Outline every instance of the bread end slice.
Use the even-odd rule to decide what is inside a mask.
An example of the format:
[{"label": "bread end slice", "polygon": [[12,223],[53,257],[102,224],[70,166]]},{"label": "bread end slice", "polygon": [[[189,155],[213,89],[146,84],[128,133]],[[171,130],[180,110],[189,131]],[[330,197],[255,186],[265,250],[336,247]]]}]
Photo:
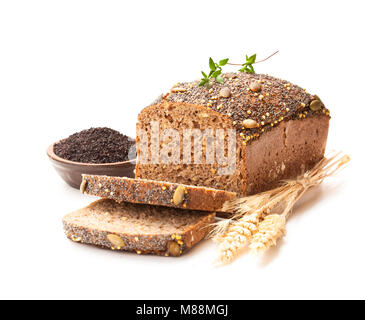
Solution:
[{"label": "bread end slice", "polygon": [[66,215],[63,219],[63,224],[66,236],[73,241],[97,246],[113,250],[136,252],[138,254],[152,254],[168,256],[180,256],[204,238],[208,234],[215,219],[215,213],[199,212],[192,212],[185,210],[171,208],[129,203],[121,203],[108,199],[100,199],[86,207]]}]

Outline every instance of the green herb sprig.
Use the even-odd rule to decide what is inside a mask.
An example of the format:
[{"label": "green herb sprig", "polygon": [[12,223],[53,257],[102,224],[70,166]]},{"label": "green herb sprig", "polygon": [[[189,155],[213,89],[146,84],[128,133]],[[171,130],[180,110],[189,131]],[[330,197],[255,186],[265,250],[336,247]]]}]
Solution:
[{"label": "green herb sprig", "polygon": [[253,65],[256,61],[256,54],[253,55],[249,57],[246,54],[246,62],[242,64],[242,67],[244,67],[238,70],[241,72],[245,72],[249,73],[254,74],[255,72]]},{"label": "green herb sprig", "polygon": [[255,70],[253,64],[259,63],[267,60],[280,51],[276,51],[265,59],[258,61],[256,61],[256,54],[250,55],[252,56],[245,55],[245,60],[246,60],[243,64],[239,64],[229,63],[229,58],[221,60],[217,63],[210,57],[209,60],[209,66],[210,70],[208,74],[201,70],[203,77],[200,82],[198,86],[205,86],[208,88],[210,87],[210,83],[212,79],[221,84],[225,83],[224,82],[224,78],[221,76],[222,72],[222,67],[228,64],[229,65],[240,66],[239,72],[244,72],[254,74]]},{"label": "green herb sprig", "polygon": [[209,87],[210,81],[211,79],[215,79],[215,81],[222,84],[224,81],[223,77],[221,76],[222,70],[222,66],[226,65],[230,59],[226,59],[220,60],[217,64],[210,56],[209,61],[209,65],[210,71],[208,75],[203,71],[201,71],[201,72],[203,76],[200,83],[199,82],[199,86],[205,86]]}]

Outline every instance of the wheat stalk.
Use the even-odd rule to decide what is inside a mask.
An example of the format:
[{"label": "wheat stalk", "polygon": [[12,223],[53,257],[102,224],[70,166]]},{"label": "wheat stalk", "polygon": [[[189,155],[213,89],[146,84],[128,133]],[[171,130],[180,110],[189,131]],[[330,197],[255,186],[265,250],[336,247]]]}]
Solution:
[{"label": "wheat stalk", "polygon": [[[285,233],[285,225],[288,217],[294,205],[303,195],[308,189],[317,186],[322,183],[324,179],[340,171],[350,160],[349,155],[343,155],[339,152],[323,159],[310,170],[295,180],[289,180],[283,181],[282,185],[274,189],[259,194],[238,199],[224,204],[222,211],[233,212],[232,218],[221,221],[216,224],[211,235],[214,241],[218,244],[219,252],[218,262],[223,263],[229,263],[250,243],[250,250],[256,253],[262,252],[274,245]],[[280,210],[281,214],[274,214],[268,215],[275,210]]]}]

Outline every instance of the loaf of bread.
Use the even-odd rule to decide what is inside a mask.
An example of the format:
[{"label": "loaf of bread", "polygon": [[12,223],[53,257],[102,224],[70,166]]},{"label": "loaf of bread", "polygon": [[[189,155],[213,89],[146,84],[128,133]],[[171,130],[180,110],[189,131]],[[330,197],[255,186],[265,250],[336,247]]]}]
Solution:
[{"label": "loaf of bread", "polygon": [[[138,117],[137,130],[137,152],[140,159],[142,148],[152,149],[152,121],[159,123],[159,152],[170,142],[161,133],[167,129],[176,129],[182,142],[184,129],[214,129],[234,129],[236,133],[235,138],[236,150],[235,157],[236,163],[235,170],[229,174],[217,174],[220,163],[183,163],[183,142],[172,147],[180,151],[178,162],[165,162],[151,161],[151,154],[146,161],[137,162],[136,178],[175,182],[181,184],[203,186],[235,192],[240,195],[250,195],[276,187],[281,180],[296,177],[315,165],[324,156],[329,124],[329,111],[318,97],[291,83],[265,75],[241,73],[224,74],[224,84],[212,83],[210,88],[200,87],[198,81],[187,83],[180,83],[174,86],[169,93],[161,97],[151,105],[142,110]],[[144,139],[138,132],[146,132],[148,139]],[[203,136],[202,142],[203,148],[205,141]],[[223,148],[227,152],[227,145]]]},{"label": "loaf of bread", "polygon": [[180,208],[189,210],[212,211],[218,211],[222,208],[224,203],[236,199],[236,193],[204,187],[192,186],[177,184],[168,182],[139,179],[134,179],[122,177],[115,177],[92,175],[83,175],[83,180],[81,184],[81,191],[82,193],[115,200],[119,202],[125,201],[128,202]]},{"label": "loaf of bread", "polygon": [[130,251],[139,254],[153,254],[169,256],[179,256],[203,239],[208,234],[215,219],[215,213],[192,212],[187,210],[128,203],[119,203],[109,199],[101,199],[84,208],[69,214],[62,219],[66,236],[74,242],[89,244],[113,250]]}]

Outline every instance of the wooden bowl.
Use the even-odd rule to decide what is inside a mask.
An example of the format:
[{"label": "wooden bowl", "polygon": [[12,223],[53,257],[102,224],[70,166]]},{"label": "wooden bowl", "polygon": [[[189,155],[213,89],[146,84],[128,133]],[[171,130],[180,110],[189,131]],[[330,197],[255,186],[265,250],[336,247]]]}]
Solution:
[{"label": "wooden bowl", "polygon": [[136,164],[136,159],[128,161],[112,163],[101,164],[97,164],[83,163],[71,161],[61,158],[54,153],[54,147],[55,143],[47,148],[47,154],[54,167],[57,172],[66,183],[75,188],[79,189],[82,179],[82,174],[102,175],[113,176],[127,177],[134,178],[135,176],[134,172]]}]

